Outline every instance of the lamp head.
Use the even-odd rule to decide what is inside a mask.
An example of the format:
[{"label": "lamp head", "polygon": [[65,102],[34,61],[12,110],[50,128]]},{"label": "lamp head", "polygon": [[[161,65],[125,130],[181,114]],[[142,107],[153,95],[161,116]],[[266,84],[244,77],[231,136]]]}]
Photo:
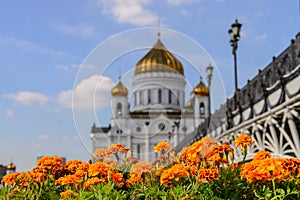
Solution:
[{"label": "lamp head", "polygon": [[230,37],[230,41],[232,44],[235,40],[235,37],[232,29],[231,28],[228,32]]},{"label": "lamp head", "polygon": [[211,77],[213,72],[213,65],[212,67],[210,63],[208,67],[207,65],[206,72],[207,77]]},{"label": "lamp head", "polygon": [[239,38],[240,36],[240,32],[242,24],[239,23],[237,19],[236,19],[234,24],[232,24],[232,31],[234,35],[235,38]]}]

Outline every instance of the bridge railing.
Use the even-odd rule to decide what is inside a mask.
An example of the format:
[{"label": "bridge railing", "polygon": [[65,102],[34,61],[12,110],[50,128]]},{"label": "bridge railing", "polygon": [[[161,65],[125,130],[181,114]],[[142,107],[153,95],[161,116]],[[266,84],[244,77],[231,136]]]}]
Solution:
[{"label": "bridge railing", "polygon": [[[211,122],[209,127],[209,131],[213,137],[215,137],[245,121],[270,110],[275,106],[270,104],[270,99],[275,98],[276,94],[273,92],[280,88],[284,88],[291,80],[298,76],[299,72],[294,71],[299,71],[300,57],[300,33],[298,33],[295,40],[291,40],[290,46],[286,49],[277,57],[273,57],[272,62],[257,74],[252,80],[248,80],[247,85],[240,89],[230,98],[213,113],[211,118]],[[286,99],[290,98],[290,95],[286,96],[284,93],[279,103],[283,102]],[[257,110],[262,106],[264,106],[259,112]]]}]

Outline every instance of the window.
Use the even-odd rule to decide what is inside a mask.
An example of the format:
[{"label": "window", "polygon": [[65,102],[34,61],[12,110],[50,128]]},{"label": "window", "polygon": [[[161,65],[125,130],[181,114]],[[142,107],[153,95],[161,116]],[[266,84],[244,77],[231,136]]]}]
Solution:
[{"label": "window", "polygon": [[165,129],[165,124],[164,123],[160,123],[158,126],[158,128],[161,132],[162,131]]},{"label": "window", "polygon": [[148,104],[152,103],[151,102],[151,90],[150,89],[147,91],[148,95],[147,93],[148,99]]},{"label": "window", "polygon": [[119,103],[117,103],[116,113],[117,115],[121,115],[122,113],[122,105],[119,101]]},{"label": "window", "polygon": [[204,104],[202,101],[200,104],[200,115],[204,115],[205,113],[205,109]]},{"label": "window", "polygon": [[168,101],[171,105],[172,101],[172,92],[173,91],[169,90],[168,95]]},{"label": "window", "polygon": [[162,90],[160,88],[158,91],[158,103],[162,103]]}]

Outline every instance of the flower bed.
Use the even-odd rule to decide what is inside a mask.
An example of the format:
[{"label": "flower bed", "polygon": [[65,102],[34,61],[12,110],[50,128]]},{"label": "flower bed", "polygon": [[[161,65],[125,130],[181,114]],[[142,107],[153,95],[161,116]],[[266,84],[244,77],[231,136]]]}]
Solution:
[{"label": "flower bed", "polygon": [[[98,149],[93,155],[95,162],[85,162],[78,160],[69,160],[65,164],[59,156],[46,156],[38,160],[36,168],[25,172],[18,172],[4,176],[2,180],[3,188],[0,189],[0,199],[129,199],[256,199],[300,199],[300,160],[293,158],[271,158],[270,153],[262,150],[257,153],[252,161],[238,163],[234,162],[234,149],[228,144],[218,145],[216,141],[208,136],[177,153],[167,142],[159,142],[153,150],[160,155],[154,163],[146,162],[139,162],[137,158],[134,158],[131,149],[127,148],[120,144],[113,144],[107,149]],[[236,147],[241,150],[245,158],[249,147],[254,142],[249,135],[240,135],[235,141]]]}]

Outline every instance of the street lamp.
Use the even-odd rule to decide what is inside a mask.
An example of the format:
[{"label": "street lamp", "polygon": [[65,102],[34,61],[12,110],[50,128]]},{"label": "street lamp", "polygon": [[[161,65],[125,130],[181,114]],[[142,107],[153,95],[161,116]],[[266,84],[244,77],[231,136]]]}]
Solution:
[{"label": "street lamp", "polygon": [[209,120],[210,120],[211,114],[211,89],[210,91],[212,77],[213,71],[213,66],[210,64],[209,64],[206,69],[206,76],[208,85],[209,93],[209,108],[208,106],[209,112],[208,111],[209,116]]},{"label": "street lamp", "polygon": [[238,88],[237,77],[237,68],[236,53],[238,46],[238,42],[240,38],[240,32],[242,24],[239,23],[237,19],[236,19],[234,24],[231,25],[232,28],[228,31],[228,32],[230,36],[230,41],[232,48],[232,53],[234,56],[234,64],[235,82],[235,90],[236,92]]},{"label": "street lamp", "polygon": [[237,19],[236,19],[234,24],[231,25],[231,29],[228,32],[230,37],[230,41],[232,48],[232,53],[234,57],[234,68],[235,82],[235,86],[234,103],[234,109],[236,108],[237,100],[236,93],[238,89],[237,72],[237,62],[236,53],[238,46],[238,42],[240,38],[240,32],[242,24],[239,23]]}]

